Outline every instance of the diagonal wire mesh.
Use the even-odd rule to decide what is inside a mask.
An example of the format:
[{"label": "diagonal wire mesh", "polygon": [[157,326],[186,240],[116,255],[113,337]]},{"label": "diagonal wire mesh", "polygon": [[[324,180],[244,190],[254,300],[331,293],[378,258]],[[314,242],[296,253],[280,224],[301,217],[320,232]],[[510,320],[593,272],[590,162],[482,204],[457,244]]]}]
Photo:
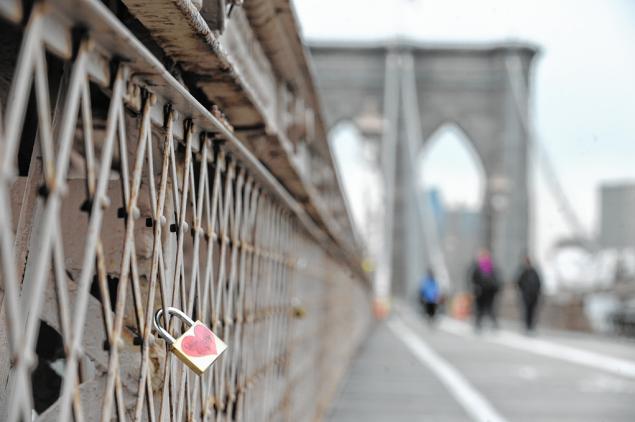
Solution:
[{"label": "diagonal wire mesh", "polygon": [[[0,139],[0,421],[114,420],[294,421],[318,419],[325,410],[337,382],[369,322],[368,290],[345,263],[336,258],[337,250],[244,147],[168,73],[98,1],[84,1],[79,9],[74,1],[36,2],[26,19],[15,18],[24,10],[14,0],[1,0],[2,36],[5,46],[0,73]],[[207,373],[199,378],[177,359],[151,329],[153,312],[172,305],[207,323],[230,347]],[[178,335],[182,327],[170,323],[171,334]]]}]

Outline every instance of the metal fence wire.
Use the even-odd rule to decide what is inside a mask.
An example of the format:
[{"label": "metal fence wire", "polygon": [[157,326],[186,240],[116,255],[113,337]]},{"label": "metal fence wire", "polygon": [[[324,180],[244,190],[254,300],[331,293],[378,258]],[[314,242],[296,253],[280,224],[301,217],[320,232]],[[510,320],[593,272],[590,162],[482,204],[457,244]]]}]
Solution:
[{"label": "metal fence wire", "polygon": [[[182,86],[102,4],[94,0],[37,2],[28,11],[16,0],[0,0],[0,280],[0,421],[126,420],[301,421],[320,419],[351,355],[369,324],[368,290],[360,279],[330,251],[336,248],[250,152]],[[156,309],[173,306],[204,322],[230,346],[207,373],[199,378],[175,357],[152,329],[151,320]],[[177,336],[182,328],[175,323],[169,329]]]}]

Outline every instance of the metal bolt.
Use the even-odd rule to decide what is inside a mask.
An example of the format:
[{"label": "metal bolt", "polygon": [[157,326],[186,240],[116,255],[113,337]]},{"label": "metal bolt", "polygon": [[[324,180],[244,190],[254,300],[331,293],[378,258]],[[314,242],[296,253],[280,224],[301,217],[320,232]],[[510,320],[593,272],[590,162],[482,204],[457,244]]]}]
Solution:
[{"label": "metal bolt", "polygon": [[46,199],[49,196],[50,192],[51,192],[49,187],[45,184],[42,184],[38,189],[38,195]]},{"label": "metal bolt", "polygon": [[87,198],[81,205],[80,207],[80,211],[83,212],[90,213],[92,209],[93,201],[91,198]]}]

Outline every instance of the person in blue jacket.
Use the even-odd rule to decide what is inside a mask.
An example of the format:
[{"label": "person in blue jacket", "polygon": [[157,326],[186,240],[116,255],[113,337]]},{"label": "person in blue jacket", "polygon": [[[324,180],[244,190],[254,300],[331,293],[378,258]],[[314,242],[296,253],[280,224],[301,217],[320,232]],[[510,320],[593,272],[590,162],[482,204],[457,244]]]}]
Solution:
[{"label": "person in blue jacket", "polygon": [[419,291],[419,298],[429,322],[433,321],[437,312],[438,307],[440,300],[440,292],[438,283],[432,270],[428,268],[426,276],[422,278]]}]

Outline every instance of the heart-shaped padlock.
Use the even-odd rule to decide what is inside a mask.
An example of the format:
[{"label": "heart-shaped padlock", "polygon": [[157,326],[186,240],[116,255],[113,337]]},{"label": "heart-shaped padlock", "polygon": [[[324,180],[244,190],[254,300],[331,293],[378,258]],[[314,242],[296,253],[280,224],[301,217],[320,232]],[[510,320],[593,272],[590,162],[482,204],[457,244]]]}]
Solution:
[{"label": "heart-shaped padlock", "polygon": [[227,349],[227,345],[199,320],[195,322],[179,309],[168,306],[165,310],[166,316],[165,320],[168,321],[171,315],[175,315],[190,327],[181,336],[176,339],[169,334],[168,331],[161,326],[161,317],[164,312],[164,308],[161,308],[156,311],[154,318],[154,325],[158,333],[168,344],[172,352],[184,363],[199,375],[202,375],[223,352]]}]

